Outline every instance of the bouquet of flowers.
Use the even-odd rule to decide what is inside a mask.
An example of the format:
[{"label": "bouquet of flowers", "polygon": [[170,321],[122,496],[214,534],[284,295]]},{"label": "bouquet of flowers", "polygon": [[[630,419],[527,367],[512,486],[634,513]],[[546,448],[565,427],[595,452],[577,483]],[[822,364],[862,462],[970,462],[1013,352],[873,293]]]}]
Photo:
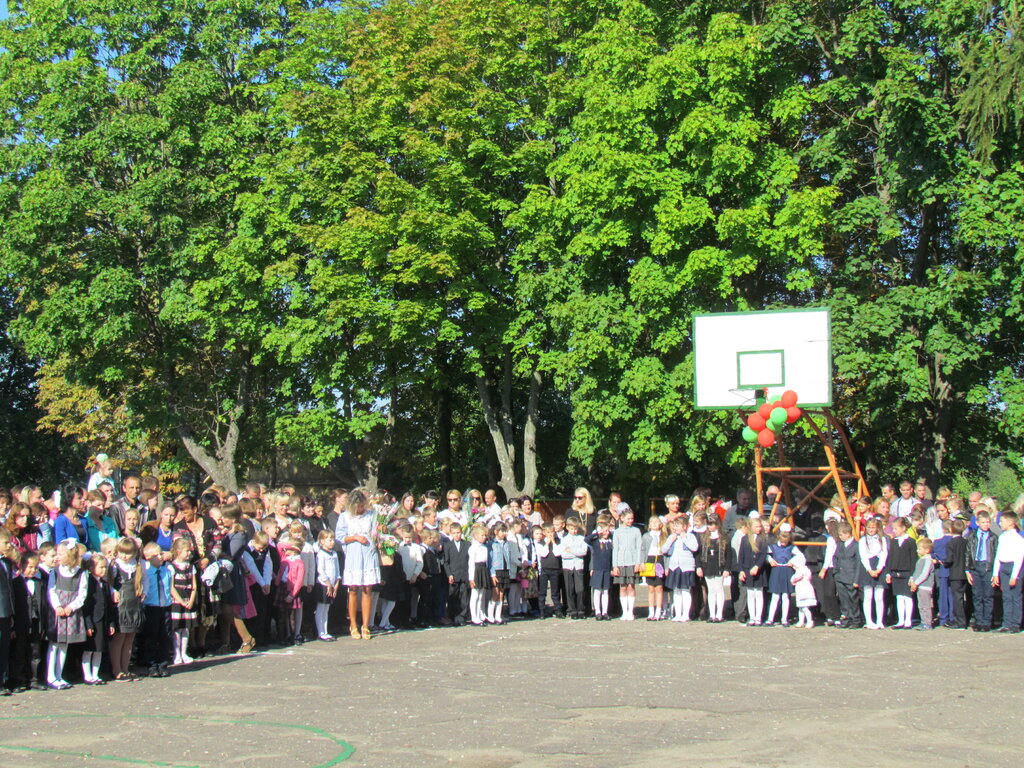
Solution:
[{"label": "bouquet of flowers", "polygon": [[393,514],[393,508],[376,507],[375,512],[375,522],[374,537],[379,553],[387,557],[393,557],[399,546],[398,538],[392,532]]},{"label": "bouquet of flowers", "polygon": [[470,537],[473,526],[478,522],[481,516],[479,512],[475,508],[467,513],[467,522],[462,526],[464,538],[469,539]]}]

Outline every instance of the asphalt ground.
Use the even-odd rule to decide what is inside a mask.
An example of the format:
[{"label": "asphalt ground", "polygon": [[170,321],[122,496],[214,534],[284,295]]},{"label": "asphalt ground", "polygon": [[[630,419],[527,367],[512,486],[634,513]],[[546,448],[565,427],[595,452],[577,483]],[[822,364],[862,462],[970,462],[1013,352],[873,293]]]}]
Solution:
[{"label": "asphalt ground", "polygon": [[166,766],[300,768],[343,766],[466,766],[477,768],[680,765],[685,766],[1020,766],[1024,636],[945,630],[926,632],[744,627],[734,623],[605,622],[546,619],[489,627],[442,628],[377,636],[368,641],[309,642],[304,647],[199,661],[164,678],[55,692],[31,692],[0,699],[0,766]]}]

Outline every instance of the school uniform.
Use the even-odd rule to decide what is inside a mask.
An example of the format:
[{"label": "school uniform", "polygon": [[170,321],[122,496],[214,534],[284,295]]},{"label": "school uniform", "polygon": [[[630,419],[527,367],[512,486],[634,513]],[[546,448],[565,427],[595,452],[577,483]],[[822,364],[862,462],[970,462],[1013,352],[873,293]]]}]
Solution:
[{"label": "school uniform", "polygon": [[566,587],[566,596],[569,616],[573,618],[582,618],[585,608],[583,597],[584,585],[583,573],[585,565],[585,559],[589,551],[584,537],[577,534],[567,534],[557,546],[562,562],[563,579]]},{"label": "school uniform", "polygon": [[931,629],[933,625],[932,598],[932,593],[935,581],[935,570],[930,554],[918,558],[912,577],[913,581],[917,588],[916,592],[918,611],[921,621],[919,627]]},{"label": "school uniform", "polygon": [[887,561],[892,589],[894,596],[911,597],[912,593],[910,589],[909,582],[917,562],[917,549],[915,541],[907,533],[895,538],[891,541],[889,556]]},{"label": "school uniform", "polygon": [[768,590],[770,594],[793,594],[794,588],[791,580],[793,573],[792,567],[787,567],[795,552],[794,544],[783,545],[773,542],[768,549],[768,555],[778,564],[771,567],[768,576]]},{"label": "school uniform", "polygon": [[859,584],[861,564],[858,542],[852,537],[845,541],[836,541],[836,548],[833,556],[834,578],[843,626],[849,628],[859,628],[864,625]]},{"label": "school uniform", "polygon": [[972,594],[976,629],[983,630],[991,627],[993,620],[993,612],[995,592],[991,583],[993,576],[996,572],[995,557],[997,546],[1000,536],[995,530],[983,531],[979,528],[970,533],[966,540],[965,550],[967,571],[972,575]]},{"label": "school uniform", "polygon": [[441,557],[442,553],[432,547],[424,547],[424,572],[427,576],[425,592],[426,605],[428,612],[427,618],[434,623],[439,623],[444,618],[447,598],[447,581],[444,574]]},{"label": "school uniform", "polygon": [[[255,613],[255,617],[251,622],[247,622],[247,627],[256,639],[258,646],[269,642],[271,637],[271,607],[270,595],[263,593],[264,585],[257,580],[249,586],[250,597]],[[271,550],[276,551],[276,546],[268,546],[261,551],[252,547],[250,542],[249,553],[256,571],[260,573],[267,585],[273,585],[274,571]],[[199,600],[197,594],[196,609],[198,610]]]},{"label": "school uniform", "polygon": [[946,556],[944,561],[949,571],[949,582],[952,599],[953,618],[948,627],[956,629],[965,629],[967,625],[965,611],[965,595],[967,583],[966,574],[966,556],[967,544],[965,538],[955,535],[946,547]]},{"label": "school uniform", "polygon": [[612,534],[613,546],[613,567],[619,570],[619,575],[613,577],[614,583],[626,586],[636,585],[637,579],[635,567],[643,561],[641,546],[642,535],[636,527],[631,526],[627,527],[623,526],[615,529]]},{"label": "school uniform", "polygon": [[488,545],[474,540],[470,545],[468,555],[468,568],[474,590],[489,590],[491,586],[490,576],[488,567],[489,555]]},{"label": "school uniform", "polygon": [[419,609],[422,605],[425,609],[427,604],[424,599],[424,595],[429,588],[428,578],[423,574],[424,568],[424,555],[426,548],[421,544],[414,542],[400,545],[398,552],[402,562],[405,584],[409,585],[408,590],[403,592],[403,602],[408,603],[408,614],[411,621],[421,621],[425,618],[419,614]]},{"label": "school uniform", "polygon": [[0,689],[5,688],[7,681],[11,638],[15,613],[12,577],[15,568],[14,563],[0,556]]},{"label": "school uniform", "polygon": [[826,534],[822,534],[811,540],[824,542],[825,546],[807,546],[804,551],[806,563],[812,574],[812,583],[818,601],[827,623],[833,624],[840,619],[840,611],[835,580],[834,558],[837,542],[835,538]]},{"label": "school uniform", "polygon": [[463,540],[457,542],[449,539],[442,544],[442,558],[444,570],[450,579],[448,591],[448,616],[452,618],[456,625],[464,625],[469,619],[469,552],[470,542]]},{"label": "school uniform", "polygon": [[[1024,565],[1024,540],[1014,528],[1000,534],[993,562],[1000,581],[1003,603],[1002,632],[1015,632],[1021,630],[1022,608],[1022,587],[1021,576]],[[1017,582],[1011,586],[1011,581]]]},{"label": "school uniform", "polygon": [[488,565],[492,582],[495,588],[504,593],[509,587],[512,574],[518,572],[518,551],[513,552],[511,543],[507,540],[494,539],[490,544]]},{"label": "school uniform", "polygon": [[587,537],[590,550],[590,585],[592,589],[603,590],[609,590],[611,585],[612,553],[612,542],[610,537],[602,539],[595,533]]},{"label": "school uniform", "polygon": [[151,672],[155,668],[163,668],[168,665],[171,633],[170,622],[172,574],[171,567],[165,563],[155,567],[147,562],[142,565],[144,569],[144,588],[143,609],[145,618],[140,639],[140,663],[144,666],[149,665]]},{"label": "school uniform", "polygon": [[35,679],[40,686],[44,686],[48,683],[47,670],[47,660],[49,649],[49,643],[50,625],[53,621],[54,613],[50,603],[48,586],[52,569],[48,569],[40,563],[37,574],[31,581],[29,587],[32,594],[31,605],[38,622],[38,655],[34,660]]},{"label": "school uniform", "polygon": [[[857,581],[863,589],[885,587],[886,583],[886,569],[889,553],[889,540],[883,535],[879,534],[875,536],[865,535],[858,541],[861,568]],[[874,570],[879,571],[878,576],[873,576],[869,573]]]},{"label": "school uniform", "polygon": [[670,535],[661,548],[666,557],[666,564],[667,572],[664,585],[668,590],[690,590],[695,583],[696,555],[700,548],[700,544],[692,532],[687,532],[680,536]]},{"label": "school uniform", "polygon": [[540,565],[538,588],[538,597],[539,607],[543,617],[548,589],[550,585],[552,602],[555,615],[560,618],[565,615],[562,609],[560,590],[561,560],[559,547],[557,541],[549,546],[546,540],[534,543],[536,552]]},{"label": "school uniform", "polygon": [[945,564],[948,544],[955,538],[951,535],[947,534],[933,541],[933,550],[932,554],[933,562],[936,568],[936,584],[939,619],[939,625],[943,626],[951,622],[953,617],[953,600],[949,580],[949,567]]},{"label": "school uniform", "polygon": [[[753,589],[763,590],[767,584],[766,568],[765,567],[768,547],[767,538],[762,533],[759,552],[755,552],[750,544],[748,536],[744,536],[740,543],[740,550],[737,560],[738,572],[745,575],[744,584],[748,590]],[[755,566],[758,570],[758,574],[751,574]]]}]

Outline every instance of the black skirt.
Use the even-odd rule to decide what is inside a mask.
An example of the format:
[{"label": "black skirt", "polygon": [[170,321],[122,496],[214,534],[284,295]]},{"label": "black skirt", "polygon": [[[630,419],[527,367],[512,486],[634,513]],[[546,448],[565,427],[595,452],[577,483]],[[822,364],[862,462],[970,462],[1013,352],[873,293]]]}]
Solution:
[{"label": "black skirt", "polygon": [[689,589],[693,586],[695,573],[694,571],[684,571],[678,568],[674,568],[668,572],[664,581],[664,586],[669,589],[675,590],[680,589]]},{"label": "black skirt", "polygon": [[611,583],[611,572],[608,570],[594,570],[590,577],[590,588],[598,590],[606,590],[610,589]]},{"label": "black skirt", "polygon": [[473,580],[476,589],[487,589],[491,587],[491,579],[487,563],[483,562],[479,562],[475,564],[472,582]]},{"label": "black skirt", "polygon": [[909,585],[909,575],[902,575],[904,572],[890,572],[892,592],[894,596],[912,597],[912,592]]},{"label": "black skirt", "polygon": [[[644,579],[648,587],[661,587],[665,585],[665,579],[662,577],[648,577]],[[658,564],[662,563],[662,556],[648,556],[646,562]]]},{"label": "black skirt", "polygon": [[507,570],[496,570],[494,576],[497,582],[495,588],[499,590],[504,591],[508,589],[510,584],[509,571]]}]

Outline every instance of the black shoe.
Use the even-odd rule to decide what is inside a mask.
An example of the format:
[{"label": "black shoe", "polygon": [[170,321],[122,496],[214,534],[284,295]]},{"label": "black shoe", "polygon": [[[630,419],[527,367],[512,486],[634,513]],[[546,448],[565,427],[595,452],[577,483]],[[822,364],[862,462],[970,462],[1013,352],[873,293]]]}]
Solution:
[{"label": "black shoe", "polygon": [[1011,633],[1015,631],[1015,630],[1008,627],[1001,627],[994,631],[1000,633]]},{"label": "black shoe", "polygon": [[152,678],[157,678],[162,676],[158,667],[154,666],[150,666],[148,676]]},{"label": "black shoe", "polygon": [[45,691],[49,690],[48,686],[44,684],[37,681],[34,681],[29,684],[29,689],[36,691]]},{"label": "black shoe", "polygon": [[12,691],[5,687],[4,688],[0,688],[0,696],[10,696],[12,695]]}]

